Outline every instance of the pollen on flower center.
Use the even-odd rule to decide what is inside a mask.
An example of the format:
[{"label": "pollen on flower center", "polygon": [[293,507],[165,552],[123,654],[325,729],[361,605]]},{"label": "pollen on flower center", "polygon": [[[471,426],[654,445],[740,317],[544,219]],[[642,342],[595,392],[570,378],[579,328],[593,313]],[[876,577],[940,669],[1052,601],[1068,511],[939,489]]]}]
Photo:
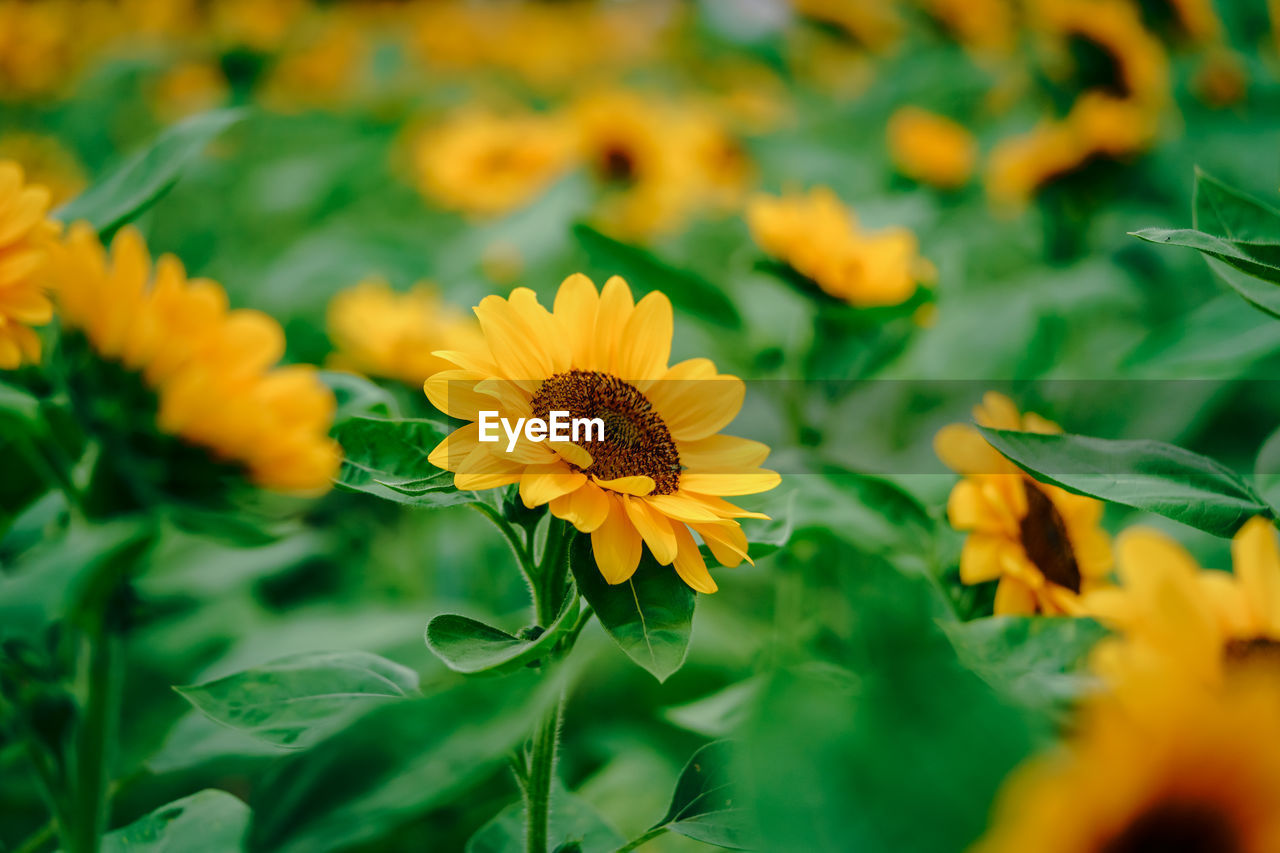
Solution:
[{"label": "pollen on flower center", "polygon": [[1031,481],[1024,479],[1024,490],[1026,495],[1027,511],[1020,523],[1021,540],[1027,555],[1048,581],[1076,593],[1080,593],[1082,577],[1067,531],[1065,522],[1048,496]]},{"label": "pollen on flower center", "polygon": [[1224,650],[1224,657],[1227,662],[1235,664],[1255,664],[1280,665],[1280,641],[1264,637],[1256,637],[1248,639],[1234,639],[1226,643]]},{"label": "pollen on flower center", "polygon": [[1203,804],[1170,802],[1157,804],[1138,817],[1124,831],[1101,846],[1098,853],[1164,853],[1175,850],[1187,853],[1239,853],[1243,847],[1228,817],[1217,810]]},{"label": "pollen on flower center", "polygon": [[654,495],[671,494],[678,489],[681,466],[678,451],[667,426],[647,398],[631,384],[607,373],[575,369],[552,376],[543,382],[531,401],[534,416],[545,419],[551,411],[567,411],[570,417],[599,417],[605,422],[604,441],[592,441],[587,448],[594,459],[588,469],[580,469],[603,481],[632,476],[648,476],[655,482]]}]

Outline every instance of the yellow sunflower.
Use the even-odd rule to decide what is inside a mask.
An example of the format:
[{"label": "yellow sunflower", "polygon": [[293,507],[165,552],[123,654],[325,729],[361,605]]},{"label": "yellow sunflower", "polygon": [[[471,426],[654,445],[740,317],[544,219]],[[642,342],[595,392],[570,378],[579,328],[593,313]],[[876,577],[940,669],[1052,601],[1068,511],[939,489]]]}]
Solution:
[{"label": "yellow sunflower", "polygon": [[501,115],[483,110],[467,109],[455,114],[421,134],[414,142],[413,158],[419,189],[445,208],[483,217],[500,215],[527,205],[571,165],[574,153],[574,138],[566,124],[554,115],[542,114]]},{"label": "yellow sunflower", "polygon": [[392,379],[417,388],[434,373],[451,368],[452,364],[433,354],[437,350],[468,350],[481,343],[480,331],[473,318],[443,301],[435,288],[420,284],[408,293],[395,292],[382,280],[367,280],[336,295],[329,305],[327,323],[330,338],[336,348],[331,360],[332,366],[374,377]]},{"label": "yellow sunflower", "polygon": [[816,187],[807,195],[771,196],[760,194],[749,201],[747,219],[754,240],[763,250],[814,282],[826,293],[860,307],[894,305],[904,302],[914,294],[919,282],[932,278],[932,267],[919,256],[917,241],[913,233],[904,228],[890,228],[875,232],[866,232],[859,228],[853,213],[827,187]]},{"label": "yellow sunflower", "polygon": [[49,247],[59,227],[46,217],[51,197],[47,188],[26,183],[22,168],[14,161],[0,161],[0,369],[14,369],[25,363],[39,362],[41,352],[40,339],[31,327],[48,323],[52,316],[52,305],[40,283],[39,274]]},{"label": "yellow sunflower", "polygon": [[[623,583],[636,571],[645,545],[659,564],[672,566],[685,583],[701,593],[716,590],[693,534],[700,536],[720,563],[730,567],[750,558],[739,518],[762,516],[744,511],[723,498],[771,490],[780,480],[776,472],[760,468],[770,449],[755,441],[719,434],[742,406],[746,387],[739,378],[718,373],[710,360],[696,358],[669,365],[674,316],[667,296],[654,291],[636,303],[625,281],[615,276],[600,291],[580,273],[563,281],[549,312],[528,288],[516,288],[508,298],[488,296],[475,308],[486,341],[466,351],[437,353],[458,368],[436,374],[424,384],[428,398],[442,412],[470,423],[454,432],[429,455],[433,464],[453,472],[457,489],[488,489],[517,483],[525,506],[549,505],[550,512],[590,535],[596,561],[607,583]],[[573,418],[601,418],[604,435],[577,442],[537,442],[524,433],[509,451],[506,438],[497,443],[481,442],[480,416],[490,410],[514,424],[518,418],[548,418],[551,412],[566,411]]]},{"label": "yellow sunflower", "polygon": [[1093,667],[1114,684],[1139,683],[1151,677],[1184,676],[1210,688],[1221,684],[1224,676],[1242,661],[1275,660],[1280,649],[1280,554],[1271,522],[1257,517],[1244,525],[1232,540],[1233,573],[1202,569],[1180,545],[1158,532],[1139,528],[1126,531],[1117,540],[1117,571],[1121,586],[1092,593],[1083,600],[1084,610],[1117,632],[1099,643],[1093,654]]},{"label": "yellow sunflower", "polygon": [[55,137],[32,133],[12,132],[0,136],[0,161],[9,160],[20,165],[28,182],[43,187],[49,192],[49,206],[57,207],[80,193],[86,185],[85,174],[74,154],[61,144]]},{"label": "yellow sunflower", "polygon": [[1180,680],[1155,683],[1130,705],[1100,697],[1087,707],[1077,734],[1064,747],[1031,760],[1008,777],[996,803],[991,828],[969,853],[1272,853],[1280,848],[1280,686],[1256,673],[1222,694],[1187,690]]},{"label": "yellow sunflower", "polygon": [[46,272],[64,329],[82,334],[98,358],[137,374],[157,395],[156,425],[161,432],[205,449],[214,459],[241,466],[255,484],[280,491],[315,491],[327,489],[339,463],[339,448],[327,437],[336,406],[332,392],[318,380],[314,367],[299,365],[274,367],[284,353],[284,336],[277,321],[257,311],[228,309],[226,293],[215,281],[189,280],[179,260],[162,255],[153,267],[146,246],[136,229],[123,228],[114,240],[109,257],[92,227],[78,223],[51,252]]},{"label": "yellow sunflower", "polygon": [[916,0],[920,5],[949,31],[957,41],[976,54],[984,56],[1004,56],[1009,54],[1017,44],[1018,23],[1014,4],[1006,0]]},{"label": "yellow sunflower", "polygon": [[[934,442],[937,455],[949,468],[965,476],[953,489],[948,502],[948,516],[953,527],[969,533],[961,555],[960,576],[963,583],[972,584],[998,580],[995,614],[1039,613],[1080,615],[1080,595],[1104,586],[1113,561],[1109,539],[1099,525],[1102,503],[1032,479],[990,446],[975,427],[967,424],[952,424],[939,431]],[[1059,426],[1031,412],[1023,416],[1008,398],[990,391],[974,410],[974,420],[984,427],[1042,433],[1060,432]]]},{"label": "yellow sunflower", "polygon": [[977,157],[977,144],[972,134],[962,125],[950,119],[913,106],[906,106],[896,110],[889,120],[887,134],[890,153],[898,170],[912,179],[944,189],[955,189],[967,183],[972,175]]}]

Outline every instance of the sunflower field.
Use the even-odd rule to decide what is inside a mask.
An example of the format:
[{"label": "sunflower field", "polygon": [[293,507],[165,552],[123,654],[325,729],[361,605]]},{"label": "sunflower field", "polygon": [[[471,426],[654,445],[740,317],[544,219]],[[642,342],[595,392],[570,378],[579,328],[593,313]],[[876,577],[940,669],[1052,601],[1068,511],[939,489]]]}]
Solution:
[{"label": "sunflower field", "polygon": [[716,847],[770,853],[1280,853],[1280,80],[1280,1],[1255,0],[0,0],[0,853],[419,853],[683,853]]}]

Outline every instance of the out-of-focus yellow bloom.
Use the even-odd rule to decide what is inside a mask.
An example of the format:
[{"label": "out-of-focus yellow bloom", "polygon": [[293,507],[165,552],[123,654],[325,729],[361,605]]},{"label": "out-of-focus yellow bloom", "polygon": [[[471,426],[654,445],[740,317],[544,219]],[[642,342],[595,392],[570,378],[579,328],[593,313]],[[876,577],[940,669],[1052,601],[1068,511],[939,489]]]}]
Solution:
[{"label": "out-of-focus yellow bloom", "polygon": [[1110,81],[1111,94],[1153,109],[1161,109],[1169,101],[1169,72],[1167,55],[1158,38],[1145,27],[1136,5],[1128,0],[1038,0],[1031,4],[1033,24],[1063,56],[1063,71],[1068,62],[1066,49],[1071,38],[1084,39],[1105,53],[1114,63],[1118,79]]},{"label": "out-of-focus yellow bloom", "polygon": [[1017,21],[1012,3],[1007,0],[918,0],[921,6],[953,35],[955,39],[978,56],[1006,56],[1015,48],[1018,33]]},{"label": "out-of-focus yellow bloom", "polygon": [[228,48],[244,48],[265,53],[273,52],[279,49],[289,35],[310,10],[306,0],[275,0],[266,4],[255,0],[221,0],[209,5],[205,25],[208,32],[221,47]]},{"label": "out-of-focus yellow bloom", "polygon": [[1239,102],[1245,97],[1248,86],[1248,76],[1240,57],[1225,46],[1209,50],[1203,59],[1192,82],[1192,88],[1200,99],[1212,107],[1219,108],[1230,106]]},{"label": "out-of-focus yellow bloom", "polygon": [[1219,688],[1226,673],[1241,662],[1280,662],[1280,553],[1272,524],[1257,517],[1242,527],[1232,542],[1233,573],[1202,569],[1180,545],[1156,531],[1138,528],[1126,531],[1117,540],[1117,569],[1121,586],[1092,593],[1083,602],[1085,611],[1117,632],[1099,643],[1093,653],[1093,668],[1115,685],[1140,684],[1152,678],[1184,678],[1204,687]]},{"label": "out-of-focus yellow bloom", "polygon": [[[440,354],[458,368],[433,375],[424,388],[436,408],[470,423],[454,432],[429,455],[432,463],[453,473],[458,489],[486,489],[517,483],[525,506],[549,505],[550,512],[590,535],[596,563],[608,584],[624,583],[636,570],[645,546],[660,565],[671,565],[684,582],[701,593],[717,590],[693,534],[699,535],[722,565],[734,566],[750,558],[738,518],[759,516],[739,509],[723,497],[759,493],[777,486],[780,476],[760,467],[770,450],[764,444],[719,433],[739,412],[746,389],[739,378],[718,374],[712,362],[700,357],[669,366],[673,326],[672,306],[665,295],[655,290],[636,303],[626,282],[614,276],[600,292],[584,275],[572,275],[561,284],[551,311],[541,306],[532,290],[517,287],[507,299],[489,295],[475,309],[486,339],[477,348]],[[578,442],[536,442],[524,437],[508,452],[506,443],[482,443],[478,420],[480,411],[495,411],[502,418],[548,418],[550,411],[567,411],[569,418],[601,418],[605,430]]]},{"label": "out-of-focus yellow bloom", "polygon": [[414,143],[413,158],[420,191],[444,207],[479,216],[492,216],[506,213],[528,204],[571,165],[575,149],[573,130],[557,116],[532,113],[502,116],[489,112],[469,109],[458,113],[422,133]]},{"label": "out-of-focus yellow bloom", "polygon": [[25,363],[39,362],[41,352],[40,339],[31,327],[47,324],[52,316],[52,305],[41,283],[42,268],[46,262],[49,248],[58,231],[58,225],[47,218],[50,198],[48,190],[41,186],[26,183],[22,169],[16,162],[0,160],[0,369],[14,369]]},{"label": "out-of-focus yellow bloom", "polygon": [[903,29],[903,22],[896,3],[889,0],[792,0],[792,7],[801,15],[838,28],[861,45],[874,51],[883,50],[895,44],[901,36]]},{"label": "out-of-focus yellow bloom", "polygon": [[[948,517],[953,527],[969,533],[961,555],[960,578],[966,585],[999,580],[995,602],[995,614],[1039,613],[1080,615],[1080,596],[1104,587],[1112,562],[1110,541],[1100,526],[1102,503],[1032,479],[990,446],[978,430],[969,424],[952,424],[939,431],[934,442],[936,454],[951,469],[965,476],[953,489],[948,502]],[[984,427],[1042,433],[1061,432],[1057,425],[1033,413],[1021,414],[1009,398],[990,391],[973,411],[975,422]]]},{"label": "out-of-focus yellow bloom", "polygon": [[481,344],[479,328],[474,319],[443,301],[435,288],[420,284],[408,293],[395,292],[384,281],[368,280],[338,294],[329,305],[327,321],[329,336],[335,347],[331,362],[332,366],[374,377],[393,379],[416,388],[437,371],[453,368],[452,364],[433,354],[440,350],[466,350]]},{"label": "out-of-focus yellow bloom", "polygon": [[673,103],[624,90],[597,91],[579,99],[572,108],[579,154],[606,194],[598,215],[606,229],[622,237],[644,238],[679,228],[693,212],[703,208],[729,206],[739,199],[750,169],[745,154],[719,118],[698,105]]},{"label": "out-of-focus yellow bloom", "polygon": [[0,161],[12,161],[20,165],[29,183],[43,186],[49,193],[49,204],[55,207],[69,200],[81,192],[86,184],[86,178],[78,161],[72,153],[59,143],[55,137],[38,134],[17,132],[0,135]]},{"label": "out-of-focus yellow bloom", "polygon": [[756,196],[748,204],[747,219],[754,240],[764,251],[813,281],[826,293],[860,307],[895,305],[910,299],[920,282],[931,277],[932,267],[919,256],[916,237],[908,229],[896,227],[873,232],[861,231],[853,214],[828,187],[816,187],[806,195]]},{"label": "out-of-focus yellow bloom", "polygon": [[80,223],[50,252],[47,273],[63,328],[82,333],[97,356],[138,374],[157,395],[156,427],[162,432],[206,449],[213,458],[243,467],[251,481],[270,490],[314,492],[327,489],[340,461],[340,450],[328,436],[336,405],[332,392],[321,383],[310,365],[274,366],[284,353],[284,335],[278,323],[262,312],[228,309],[226,293],[216,282],[188,279],[180,262],[172,256],[161,256],[153,268],[146,246],[135,229],[123,228],[114,240],[109,257],[92,228]]},{"label": "out-of-focus yellow bloom", "polygon": [[1216,43],[1222,39],[1222,24],[1215,8],[1213,0],[1167,0],[1178,18],[1182,28],[1191,39],[1202,44]]},{"label": "out-of-focus yellow bloom", "polygon": [[667,0],[634,3],[604,4],[581,0],[553,3],[532,2],[476,3],[463,0],[439,0],[416,5],[416,19],[412,27],[414,48],[427,64],[438,70],[494,68],[509,71],[536,88],[555,88],[576,84],[638,64],[662,49],[664,34],[678,17],[679,6]]},{"label": "out-of-focus yellow bloom", "polygon": [[1067,744],[1028,761],[1007,779],[998,797],[989,832],[969,853],[1125,853],[1191,851],[1222,853],[1266,853],[1280,849],[1280,687],[1273,676],[1252,672],[1224,694],[1190,691],[1179,681],[1156,682],[1124,704],[1102,696],[1091,701]]},{"label": "out-of-focus yellow bloom", "polygon": [[353,15],[335,12],[311,26],[302,28],[298,36],[291,35],[267,77],[263,93],[263,100],[276,109],[289,110],[312,106],[329,106],[340,102],[354,91],[359,80],[359,69],[368,59],[370,48],[367,31]]},{"label": "out-of-focus yellow bloom", "polygon": [[973,172],[977,157],[977,146],[972,134],[964,127],[955,121],[913,106],[899,108],[891,117],[887,129],[889,150],[895,164],[902,173],[915,180],[945,189],[954,189],[968,182]]},{"label": "out-of-focus yellow bloom", "polygon": [[84,62],[84,21],[73,23],[76,4],[62,0],[50,0],[46,2],[28,2],[24,0],[0,0],[0,91],[11,97],[43,96],[53,94],[63,87]]},{"label": "out-of-focus yellow bloom", "polygon": [[218,107],[226,102],[229,94],[227,82],[221,69],[214,62],[196,60],[181,63],[166,71],[155,81],[150,95],[156,114],[168,121],[172,121]]}]

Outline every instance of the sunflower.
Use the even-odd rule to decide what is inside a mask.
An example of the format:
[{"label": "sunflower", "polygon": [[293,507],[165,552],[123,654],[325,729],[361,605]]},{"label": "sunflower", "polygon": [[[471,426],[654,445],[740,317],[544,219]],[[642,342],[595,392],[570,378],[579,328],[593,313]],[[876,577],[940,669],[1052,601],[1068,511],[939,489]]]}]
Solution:
[{"label": "sunflower", "polygon": [[330,338],[336,349],[331,358],[331,366],[375,377],[392,379],[417,388],[434,373],[451,368],[452,364],[433,354],[437,350],[467,350],[482,342],[475,320],[442,300],[435,288],[420,284],[408,293],[397,293],[382,280],[367,280],[334,296],[329,306],[327,321]]},{"label": "sunflower", "polygon": [[1016,46],[1018,34],[1018,24],[1014,4],[1006,0],[918,0],[919,4],[934,18],[946,28],[958,42],[979,56],[1007,56]]},{"label": "sunflower", "polygon": [[919,282],[932,278],[932,267],[918,255],[916,236],[905,228],[890,228],[875,232],[866,232],[859,228],[853,213],[827,187],[816,187],[809,194],[776,197],[760,194],[749,201],[747,219],[754,240],[763,250],[814,282],[826,293],[860,307],[894,305],[904,302],[913,295]]},{"label": "sunflower", "polygon": [[1032,759],[1008,777],[996,803],[991,828],[969,853],[1270,853],[1280,849],[1280,686],[1258,674],[1236,683],[1224,694],[1188,690],[1180,680],[1157,682],[1126,705],[1101,696],[1087,706],[1078,732],[1064,748]]},{"label": "sunflower", "polygon": [[796,12],[808,18],[838,29],[857,43],[873,51],[885,51],[900,40],[903,29],[903,21],[896,8],[896,4],[875,0],[791,0],[791,4]]},{"label": "sunflower", "polygon": [[45,187],[25,183],[23,169],[14,161],[0,161],[0,369],[14,369],[25,363],[39,362],[41,352],[40,339],[31,327],[48,323],[52,316],[52,305],[39,281],[39,271],[47,256],[47,251],[59,227],[46,217],[51,196]]},{"label": "sunflower", "polygon": [[[966,585],[999,580],[995,601],[995,614],[1041,613],[1077,615],[1081,612],[1080,595],[1104,586],[1113,561],[1109,539],[1099,525],[1102,503],[1034,480],[992,448],[971,424],[952,424],[939,431],[934,442],[937,455],[948,467],[965,476],[952,490],[948,503],[948,515],[953,528],[970,533],[961,554],[960,578]],[[1008,398],[990,391],[974,410],[974,420],[984,427],[1042,433],[1060,432],[1059,426],[1032,413],[1022,415]]]},{"label": "sunflower", "polygon": [[213,459],[240,467],[258,485],[280,491],[315,491],[327,488],[339,462],[339,450],[327,435],[336,408],[335,399],[310,366],[273,367],[284,352],[284,335],[277,321],[256,311],[228,310],[226,292],[211,280],[188,280],[180,261],[166,254],[153,265],[141,236],[132,227],[120,230],[108,254],[91,227],[78,223],[51,252],[46,273],[57,304],[59,319],[70,339],[84,338],[99,361],[110,363],[140,377],[156,396],[155,424],[159,431],[204,449]]},{"label": "sunflower", "polygon": [[977,156],[977,146],[973,136],[965,127],[950,119],[913,106],[906,106],[896,110],[889,120],[887,134],[890,153],[898,170],[911,179],[945,189],[955,189],[967,183],[972,174]]},{"label": "sunflower", "polygon": [[56,207],[76,196],[84,189],[86,182],[84,171],[73,153],[59,143],[55,137],[32,133],[12,132],[0,136],[0,161],[6,160],[13,161],[20,165],[28,182],[44,187],[49,193],[49,205]]},{"label": "sunflower", "polygon": [[505,115],[467,108],[422,133],[415,141],[413,157],[419,190],[444,207],[480,217],[501,215],[527,205],[570,167],[574,152],[573,137],[567,125],[554,115],[533,113]]},{"label": "sunflower", "polygon": [[1156,673],[1181,675],[1208,686],[1215,686],[1241,662],[1275,661],[1280,647],[1280,556],[1274,528],[1265,518],[1255,518],[1245,524],[1232,540],[1233,573],[1202,569],[1180,545],[1155,531],[1138,528],[1127,531],[1117,540],[1117,563],[1120,587],[1090,593],[1083,601],[1084,610],[1117,632],[1094,648],[1094,668],[1114,683],[1133,682]]},{"label": "sunflower", "polygon": [[[660,565],[672,565],[685,584],[702,593],[716,590],[693,534],[700,537],[720,563],[733,567],[748,557],[747,541],[737,519],[763,516],[740,509],[723,498],[766,491],[780,483],[777,473],[760,468],[770,449],[759,442],[718,434],[740,410],[746,389],[740,378],[719,374],[710,360],[695,358],[668,366],[673,328],[672,306],[665,295],[654,291],[636,303],[626,282],[613,276],[600,291],[580,273],[563,281],[549,312],[528,288],[516,288],[509,297],[487,296],[475,310],[486,340],[481,345],[462,351],[437,353],[458,368],[436,374],[424,384],[428,398],[442,412],[470,423],[454,432],[429,454],[433,464],[453,472],[457,489],[488,489],[516,483],[525,506],[549,505],[550,512],[591,536],[595,559],[605,580],[614,585],[628,580],[639,565],[643,543]],[[605,424],[602,440],[541,443],[522,438],[509,453],[506,443],[482,443],[478,421],[482,411],[494,411],[510,421],[567,410],[572,418],[600,418]]]}]

